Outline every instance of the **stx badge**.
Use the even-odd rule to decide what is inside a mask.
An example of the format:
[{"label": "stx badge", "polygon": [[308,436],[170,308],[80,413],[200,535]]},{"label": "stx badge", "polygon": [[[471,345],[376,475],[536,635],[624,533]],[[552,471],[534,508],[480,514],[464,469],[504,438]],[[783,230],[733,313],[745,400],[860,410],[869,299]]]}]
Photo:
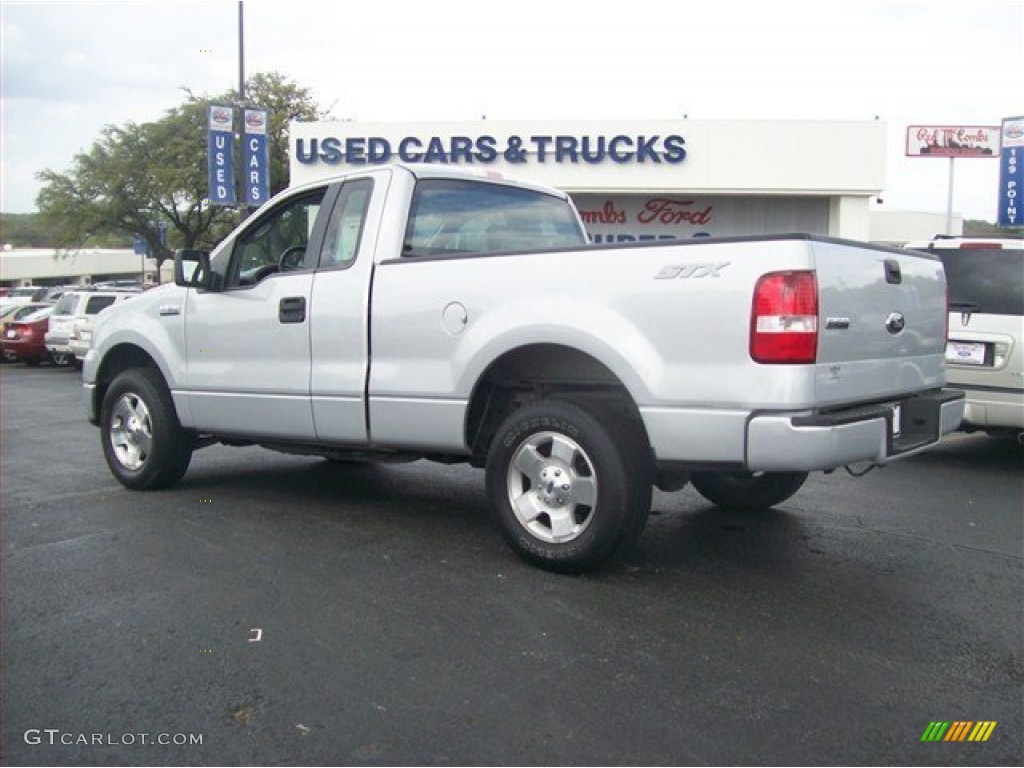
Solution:
[{"label": "stx badge", "polygon": [[655,279],[695,279],[708,277],[721,278],[720,271],[729,266],[730,262],[716,263],[674,264],[666,265],[655,275]]}]

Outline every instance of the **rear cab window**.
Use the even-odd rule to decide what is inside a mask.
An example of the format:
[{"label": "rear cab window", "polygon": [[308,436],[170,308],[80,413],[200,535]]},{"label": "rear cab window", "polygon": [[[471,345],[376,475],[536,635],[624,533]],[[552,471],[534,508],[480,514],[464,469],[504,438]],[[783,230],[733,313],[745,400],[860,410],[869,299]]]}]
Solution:
[{"label": "rear cab window", "polygon": [[403,247],[403,256],[437,256],[467,254],[480,254],[586,246],[588,240],[570,204],[565,199],[538,191],[470,180],[422,179],[416,185]]}]

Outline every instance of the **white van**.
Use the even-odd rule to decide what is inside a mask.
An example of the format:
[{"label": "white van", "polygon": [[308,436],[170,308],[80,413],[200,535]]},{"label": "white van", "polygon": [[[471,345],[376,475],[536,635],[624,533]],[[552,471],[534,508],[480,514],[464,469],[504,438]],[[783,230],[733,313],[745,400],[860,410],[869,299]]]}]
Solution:
[{"label": "white van", "polygon": [[939,237],[930,241],[909,243],[904,247],[933,253],[943,259],[949,288],[949,328],[946,357],[949,386],[964,390],[967,396],[965,417],[961,428],[967,431],[983,430],[993,434],[1015,432],[1019,442],[1024,442],[1024,240],[981,237]]}]

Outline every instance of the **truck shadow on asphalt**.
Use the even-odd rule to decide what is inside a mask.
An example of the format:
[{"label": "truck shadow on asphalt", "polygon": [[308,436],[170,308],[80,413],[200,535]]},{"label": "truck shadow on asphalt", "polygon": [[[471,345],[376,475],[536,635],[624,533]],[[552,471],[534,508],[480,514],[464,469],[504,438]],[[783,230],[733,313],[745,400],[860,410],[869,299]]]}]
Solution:
[{"label": "truck shadow on asphalt", "polygon": [[425,462],[405,464],[379,464],[359,462],[339,462],[303,457],[293,458],[251,448],[253,459],[244,466],[221,464],[215,467],[194,466],[172,493],[222,498],[230,501],[231,507],[247,514],[293,518],[305,516],[351,521],[363,519],[396,521],[402,519],[410,522],[427,518],[444,519],[448,524],[479,529],[489,528],[482,473],[468,468],[429,464]]},{"label": "truck shadow on asphalt", "polygon": [[[180,485],[170,492],[184,498],[197,496],[222,500],[207,510],[250,521],[286,521],[292,525],[343,525],[370,534],[380,531],[405,538],[408,550],[436,548],[446,551],[466,545],[497,552],[508,551],[489,513],[482,471],[463,465],[442,465],[424,461],[402,464],[335,462],[315,458],[287,456],[260,449],[211,448],[215,463],[204,462],[204,450]],[[743,580],[753,575],[776,581],[829,558],[859,559],[855,542],[863,543],[863,535],[842,522],[845,533],[829,532],[832,515],[823,516],[813,506],[829,501],[813,495],[811,486],[777,508],[752,513],[718,508],[703,499],[691,487],[673,494],[655,493],[650,519],[640,539],[613,562],[592,575],[601,578],[640,573],[691,576],[699,572]],[[939,474],[950,464],[1003,475],[1018,475],[1024,460],[1024,452],[1011,440],[961,434],[949,438],[938,448],[905,461]]]},{"label": "truck shadow on asphalt", "polygon": [[[368,533],[384,528],[407,538],[409,545],[448,550],[467,542],[503,552],[505,544],[488,510],[483,472],[463,465],[448,466],[424,462],[398,464],[342,463],[303,457],[286,457],[253,449],[252,459],[243,466],[221,462],[216,466],[194,466],[172,494],[225,500],[207,510],[245,519],[354,526]],[[779,508],[756,513],[744,513],[717,508],[690,489],[671,494],[656,493],[648,525],[639,540],[614,561],[590,575],[597,578],[647,571],[686,573],[708,566],[779,575],[791,569],[795,558],[806,553],[810,536],[801,517]],[[508,558],[501,558],[501,567],[508,567]]]}]

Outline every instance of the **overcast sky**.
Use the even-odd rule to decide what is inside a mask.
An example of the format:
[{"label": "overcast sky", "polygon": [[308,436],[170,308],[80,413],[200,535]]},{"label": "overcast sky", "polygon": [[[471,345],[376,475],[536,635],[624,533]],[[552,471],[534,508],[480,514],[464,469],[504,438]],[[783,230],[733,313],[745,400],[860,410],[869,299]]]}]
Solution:
[{"label": "overcast sky", "polygon": [[[890,142],[883,209],[945,212],[949,166],[946,160],[902,157],[908,124],[998,125],[1002,118],[1024,114],[1024,0],[845,1],[617,0],[517,0],[511,3],[461,0],[395,1],[245,0],[245,72],[278,71],[310,89],[335,118],[370,121],[475,120],[484,115],[493,120],[710,119],[884,120]],[[152,121],[184,100],[183,86],[198,94],[218,93],[237,86],[237,0],[96,2],[12,2],[2,1],[2,183],[0,211],[34,211],[39,169],[67,170],[75,153],[89,148],[105,124]],[[996,219],[997,159],[958,159],[955,164],[954,209],[969,218]]]}]

